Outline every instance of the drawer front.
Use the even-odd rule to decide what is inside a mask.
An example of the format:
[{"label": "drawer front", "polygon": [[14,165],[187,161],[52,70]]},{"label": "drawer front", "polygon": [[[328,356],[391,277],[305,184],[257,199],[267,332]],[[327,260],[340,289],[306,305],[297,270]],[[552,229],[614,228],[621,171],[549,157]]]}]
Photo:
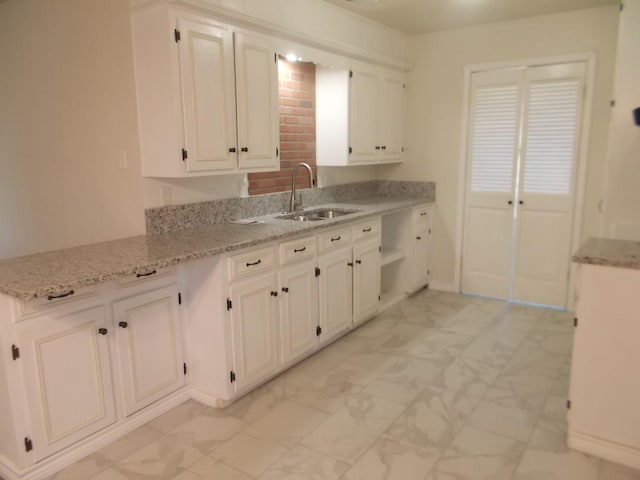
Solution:
[{"label": "drawer front", "polygon": [[316,255],[316,241],[315,236],[309,236],[286,242],[280,244],[279,249],[280,263],[282,265],[295,262],[299,260],[311,258]]},{"label": "drawer front", "polygon": [[275,251],[273,247],[267,247],[232,256],[228,259],[229,265],[229,280],[231,281],[248,276],[254,273],[266,271],[274,267],[275,263]]},{"label": "drawer front", "polygon": [[93,300],[99,297],[99,285],[94,285],[77,289],[55,292],[45,297],[28,300],[16,300],[15,317],[16,321],[27,319],[42,314],[67,306],[71,306],[86,300]]},{"label": "drawer front", "polygon": [[170,268],[141,270],[134,275],[117,280],[114,283],[115,291],[114,296],[119,297],[126,295],[135,294],[168,285],[173,284],[177,282],[177,271],[175,267]]},{"label": "drawer front", "polygon": [[419,225],[428,225],[430,222],[431,213],[431,209],[429,205],[421,205],[417,207],[414,207],[413,211],[414,219],[414,224]]},{"label": "drawer front", "polygon": [[344,246],[350,245],[352,241],[352,227],[345,227],[338,229],[332,230],[328,232],[324,232],[318,235],[318,245],[320,253]]},{"label": "drawer front", "polygon": [[381,228],[381,221],[380,217],[375,217],[365,222],[361,222],[353,226],[353,240],[356,241],[362,239],[374,238],[380,236]]}]

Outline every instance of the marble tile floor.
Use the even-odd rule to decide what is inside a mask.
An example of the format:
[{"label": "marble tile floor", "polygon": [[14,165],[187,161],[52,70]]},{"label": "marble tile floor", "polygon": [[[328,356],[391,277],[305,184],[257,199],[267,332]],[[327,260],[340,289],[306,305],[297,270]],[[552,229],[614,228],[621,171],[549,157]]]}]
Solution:
[{"label": "marble tile floor", "polygon": [[54,476],[51,480],[489,480],[640,480],[640,473],[566,448],[566,404],[573,327],[571,314],[440,292],[421,291],[223,410],[212,409],[191,400]]}]

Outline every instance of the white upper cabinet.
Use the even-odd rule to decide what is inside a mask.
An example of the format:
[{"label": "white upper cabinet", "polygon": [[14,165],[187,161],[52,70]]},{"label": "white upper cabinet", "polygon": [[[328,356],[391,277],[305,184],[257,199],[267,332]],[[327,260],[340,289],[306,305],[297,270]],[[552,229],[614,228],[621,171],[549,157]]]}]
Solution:
[{"label": "white upper cabinet", "polygon": [[151,177],[184,177],[279,169],[278,144],[277,66],[275,52],[268,38],[254,38],[234,31],[231,27],[208,18],[175,11],[165,5],[141,9],[132,13],[132,29],[143,175]]},{"label": "white upper cabinet", "polygon": [[274,50],[265,39],[236,32],[235,38],[236,80],[237,102],[239,167],[243,169],[262,170],[279,170],[279,140],[278,83],[277,57]]},{"label": "white upper cabinet", "polygon": [[389,70],[362,63],[354,63],[350,72],[319,66],[316,70],[316,84],[317,164],[327,166],[366,165],[385,163],[402,162],[404,147],[405,87],[404,73],[397,71]]}]

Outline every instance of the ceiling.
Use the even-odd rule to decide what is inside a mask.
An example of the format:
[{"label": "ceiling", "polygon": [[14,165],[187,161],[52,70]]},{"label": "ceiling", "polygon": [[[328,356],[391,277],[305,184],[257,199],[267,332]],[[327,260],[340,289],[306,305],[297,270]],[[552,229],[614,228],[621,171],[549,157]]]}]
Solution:
[{"label": "ceiling", "polygon": [[573,10],[618,4],[620,0],[325,0],[328,2],[349,10],[394,29],[409,34],[416,34],[480,24],[503,21],[532,16],[564,12]]}]

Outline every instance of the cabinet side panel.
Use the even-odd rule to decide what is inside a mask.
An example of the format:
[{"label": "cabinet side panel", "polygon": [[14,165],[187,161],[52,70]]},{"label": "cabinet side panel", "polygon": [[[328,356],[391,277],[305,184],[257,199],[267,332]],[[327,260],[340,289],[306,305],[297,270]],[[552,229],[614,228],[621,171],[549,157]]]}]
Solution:
[{"label": "cabinet side panel", "polygon": [[0,454],[16,462],[16,431],[13,419],[16,417],[10,413],[13,411],[9,388],[8,370],[11,359],[10,346],[9,342],[5,335],[3,323],[8,323],[11,315],[9,301],[4,297],[0,299],[0,334],[1,338],[0,347],[0,412],[4,412],[0,416]]},{"label": "cabinet side panel", "polygon": [[317,166],[339,166],[348,164],[349,146],[348,142],[349,118],[348,108],[349,104],[349,72],[345,70],[337,70],[325,67],[316,66],[316,136]]}]

